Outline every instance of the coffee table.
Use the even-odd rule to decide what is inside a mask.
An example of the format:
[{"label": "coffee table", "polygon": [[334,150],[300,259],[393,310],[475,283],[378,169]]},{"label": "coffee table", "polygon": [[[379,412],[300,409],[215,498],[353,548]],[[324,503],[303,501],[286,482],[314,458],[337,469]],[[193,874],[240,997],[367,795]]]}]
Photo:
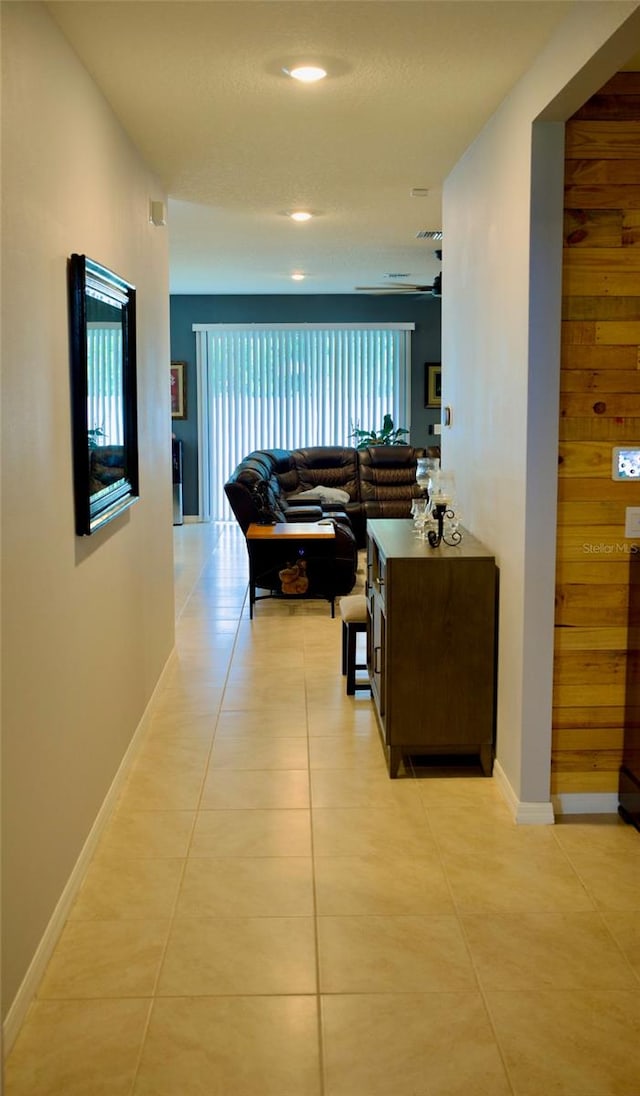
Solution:
[{"label": "coffee table", "polygon": [[[331,606],[331,616],[335,617],[335,594],[331,591],[323,593],[312,590],[303,594],[283,594],[271,589],[269,594],[256,595],[256,589],[260,575],[257,571],[258,546],[267,543],[282,543],[284,547],[291,546],[298,556],[312,563],[314,547],[319,548],[322,544],[335,539],[335,529],[332,523],[328,524],[320,522],[281,522],[272,525],[250,524],[246,533],[246,538],[249,561],[249,601],[250,619],[253,619],[254,602],[267,598],[277,597],[287,600],[297,599],[323,598],[329,601]],[[330,560],[323,556],[322,563],[323,567],[329,568]]]}]

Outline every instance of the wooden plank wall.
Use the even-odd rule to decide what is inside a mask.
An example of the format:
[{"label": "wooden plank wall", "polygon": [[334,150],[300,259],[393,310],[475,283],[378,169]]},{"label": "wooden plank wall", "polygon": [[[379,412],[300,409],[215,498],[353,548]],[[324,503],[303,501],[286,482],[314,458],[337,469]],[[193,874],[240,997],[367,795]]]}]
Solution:
[{"label": "wooden plank wall", "polygon": [[625,703],[627,676],[638,673],[637,608],[630,609],[630,569],[632,541],[624,539],[626,506],[640,506],[640,483],[619,483],[611,479],[611,447],[640,441],[640,72],[620,72],[575,114],[566,126],[562,351],[560,419],[552,781],[552,793],[600,793],[617,791],[626,714]]}]

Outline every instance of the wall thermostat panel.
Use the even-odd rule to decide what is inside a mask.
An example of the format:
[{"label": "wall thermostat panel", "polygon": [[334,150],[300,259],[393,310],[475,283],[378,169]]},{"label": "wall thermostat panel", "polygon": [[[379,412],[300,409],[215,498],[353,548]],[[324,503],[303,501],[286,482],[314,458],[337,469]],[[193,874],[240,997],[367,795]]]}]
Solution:
[{"label": "wall thermostat panel", "polygon": [[619,447],[614,447],[612,451],[612,478],[615,480],[627,481],[625,480],[636,480],[640,481],[640,447],[623,446]]}]

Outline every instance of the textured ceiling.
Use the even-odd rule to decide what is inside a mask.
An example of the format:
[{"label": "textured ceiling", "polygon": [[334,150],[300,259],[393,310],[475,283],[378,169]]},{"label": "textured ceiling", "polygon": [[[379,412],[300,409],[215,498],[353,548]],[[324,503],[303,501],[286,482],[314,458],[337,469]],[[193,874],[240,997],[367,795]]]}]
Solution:
[{"label": "textured ceiling", "polygon": [[[418,230],[441,228],[441,182],[512,85],[529,66],[572,5],[561,0],[447,0],[284,0],[239,0],[54,2],[47,7],[104,93],[119,119],[169,194],[168,222],[172,293],[351,293],[356,285],[378,285],[387,273],[403,273],[409,282],[430,283],[440,268],[433,251],[440,244],[415,239]],[[318,85],[302,86],[283,75],[282,68],[302,59],[324,62],[331,75]],[[296,225],[283,212],[303,206],[318,214],[308,224]],[[410,197],[413,187],[428,187],[428,197]],[[290,281],[294,269],[308,274],[304,283]]]}]

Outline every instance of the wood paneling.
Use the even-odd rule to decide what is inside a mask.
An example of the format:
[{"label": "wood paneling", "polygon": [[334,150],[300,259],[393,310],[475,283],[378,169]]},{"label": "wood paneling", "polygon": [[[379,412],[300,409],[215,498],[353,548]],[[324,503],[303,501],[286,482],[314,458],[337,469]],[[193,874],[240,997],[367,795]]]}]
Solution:
[{"label": "wood paneling", "polygon": [[[607,730],[611,731],[620,726],[624,719],[625,707],[611,707],[603,706],[595,709],[585,706],[577,706],[570,709],[554,709],[554,723],[561,733],[559,740],[563,742],[569,741],[563,737],[569,731],[578,732],[585,735],[600,735]],[[562,748],[567,748],[565,744]]]},{"label": "wood paneling", "polygon": [[559,502],[558,509],[558,522],[564,526],[607,526],[615,523],[618,527],[625,518],[624,508],[620,500],[616,500],[578,501]]},{"label": "wood paneling", "polygon": [[[636,184],[640,181],[640,162],[636,160],[600,160],[576,159],[566,161],[565,168],[565,183],[572,186],[577,185],[590,186],[594,184],[614,186]],[[567,210],[567,215],[573,217],[578,216],[584,212],[577,207]],[[614,211],[618,218],[623,220],[625,213],[619,208]],[[603,210],[609,208],[596,206],[597,216],[601,214]]]},{"label": "wood paneling", "polygon": [[637,651],[640,611],[630,605],[630,561],[640,546],[623,536],[627,506],[640,506],[640,483],[613,482],[611,474],[612,445],[640,443],[640,73],[620,73],[576,113],[566,126],[564,253],[557,550],[556,631],[554,662],[552,792],[616,792],[625,724],[629,719],[627,680],[639,672]]},{"label": "wood paneling", "polygon": [[[620,71],[612,76],[594,97],[593,96],[581,110],[586,110],[585,117],[597,117],[597,113],[592,105],[593,100],[603,95],[629,95],[640,94],[640,71]],[[578,117],[578,111],[575,116]]]},{"label": "wood paneling", "polygon": [[559,476],[601,477],[606,475],[611,476],[612,461],[611,446],[607,444],[594,441],[583,441],[579,440],[560,444],[559,449]]},{"label": "wood paneling", "polygon": [[562,419],[560,423],[560,438],[562,442],[584,439],[595,441],[607,440],[613,445],[629,443],[630,439],[640,439],[640,419],[634,418],[604,418],[596,416],[588,420],[573,419]]},{"label": "wood paneling", "polygon": [[563,793],[586,794],[590,793],[594,794],[615,793],[618,788],[618,773],[620,765],[619,757],[611,765],[615,764],[615,769],[605,773],[584,771],[572,772],[563,771],[558,773],[555,769],[555,761],[552,762],[551,783],[551,795]]},{"label": "wood paneling", "polygon": [[[573,501],[611,500],[624,504],[624,497],[621,496],[619,484],[611,479],[598,479],[595,483],[593,479],[574,477],[560,478],[558,484],[558,498],[560,502]],[[631,436],[640,437],[639,433]]]},{"label": "wood paneling", "polygon": [[564,369],[561,381],[561,390],[567,392],[596,393],[600,392],[609,393],[619,393],[640,392],[640,370],[628,370],[622,371],[574,370]]},{"label": "wood paneling", "polygon": [[602,583],[592,583],[598,589],[587,589],[583,585],[572,583],[559,583],[556,592],[556,626],[563,631],[562,649],[568,649],[564,646],[567,629],[578,628],[599,628],[608,630],[613,627],[626,629],[628,620],[628,591],[626,586]]},{"label": "wood paneling", "polygon": [[559,557],[556,568],[557,582],[572,585],[582,590],[586,600],[585,605],[595,612],[603,595],[601,590],[588,589],[597,586],[619,586],[625,593],[625,606],[628,587],[628,561],[613,560],[606,554],[584,553],[585,562],[566,561]]},{"label": "wood paneling", "polygon": [[577,296],[563,298],[563,320],[640,320],[640,300],[636,297],[584,297]]},{"label": "wood paneling", "polygon": [[556,652],[568,650],[625,650],[629,637],[629,631],[626,626],[614,627],[585,627],[567,626],[557,628],[555,647]]},{"label": "wood paneling", "polygon": [[625,702],[625,685],[624,681],[617,683],[601,683],[596,681],[587,683],[560,685],[554,686],[553,697],[554,706],[563,706],[570,707],[576,704],[587,704],[596,707],[600,705],[617,705],[623,707]]},{"label": "wood paneling", "polygon": [[[640,114],[640,95],[636,94],[629,95],[609,94],[602,94],[591,98],[588,117],[605,120],[636,119]],[[574,117],[578,118],[585,117],[579,110]]]},{"label": "wood paneling", "polygon": [[[592,414],[602,417],[616,418],[633,416],[638,413],[639,393],[635,390],[631,392],[608,392],[602,391],[597,394],[562,393],[560,401],[560,416],[570,418],[587,418]],[[612,463],[609,459],[609,469]]]},{"label": "wood paneling", "polygon": [[[595,685],[618,685],[624,687],[627,669],[627,650],[610,650],[606,649],[588,650],[572,650],[556,651],[554,662],[554,679],[557,685],[582,685],[587,678]],[[637,663],[629,667],[630,671],[637,670]]]},{"label": "wood paneling", "polygon": [[567,159],[579,158],[605,160],[640,160],[640,120],[608,121],[580,119],[567,122],[565,152]]},{"label": "wood paneling", "polygon": [[584,209],[618,210],[622,208],[626,210],[640,210],[640,194],[637,182],[633,183],[611,184],[597,185],[569,184],[565,191],[565,202],[567,207],[575,210]]},{"label": "wood paneling", "polygon": [[563,369],[579,368],[614,369],[629,369],[638,368],[639,360],[638,348],[627,346],[608,347],[573,343],[564,335],[564,328],[572,325],[563,323],[563,341],[561,353],[561,358]]},{"label": "wood paneling", "polygon": [[560,413],[563,418],[587,418],[592,415],[611,418],[631,417],[637,413],[638,395],[637,391],[623,393],[619,391],[606,393],[602,391],[598,393],[582,394],[570,392],[561,394],[560,403]]},{"label": "wood paneling", "polygon": [[621,237],[618,236],[618,247],[567,247],[564,256],[564,269],[579,268],[620,271],[621,269],[640,270],[640,249],[621,246]]},{"label": "wood paneling", "polygon": [[637,347],[640,343],[640,321],[612,322],[597,321],[595,325],[595,338],[596,344],[615,345],[629,345]]},{"label": "wood paneling", "polygon": [[563,772],[581,772],[586,770],[592,772],[617,772],[619,765],[620,748],[622,743],[616,749],[608,750],[595,748],[591,750],[582,749],[558,750],[556,754],[555,765],[555,774]]}]

